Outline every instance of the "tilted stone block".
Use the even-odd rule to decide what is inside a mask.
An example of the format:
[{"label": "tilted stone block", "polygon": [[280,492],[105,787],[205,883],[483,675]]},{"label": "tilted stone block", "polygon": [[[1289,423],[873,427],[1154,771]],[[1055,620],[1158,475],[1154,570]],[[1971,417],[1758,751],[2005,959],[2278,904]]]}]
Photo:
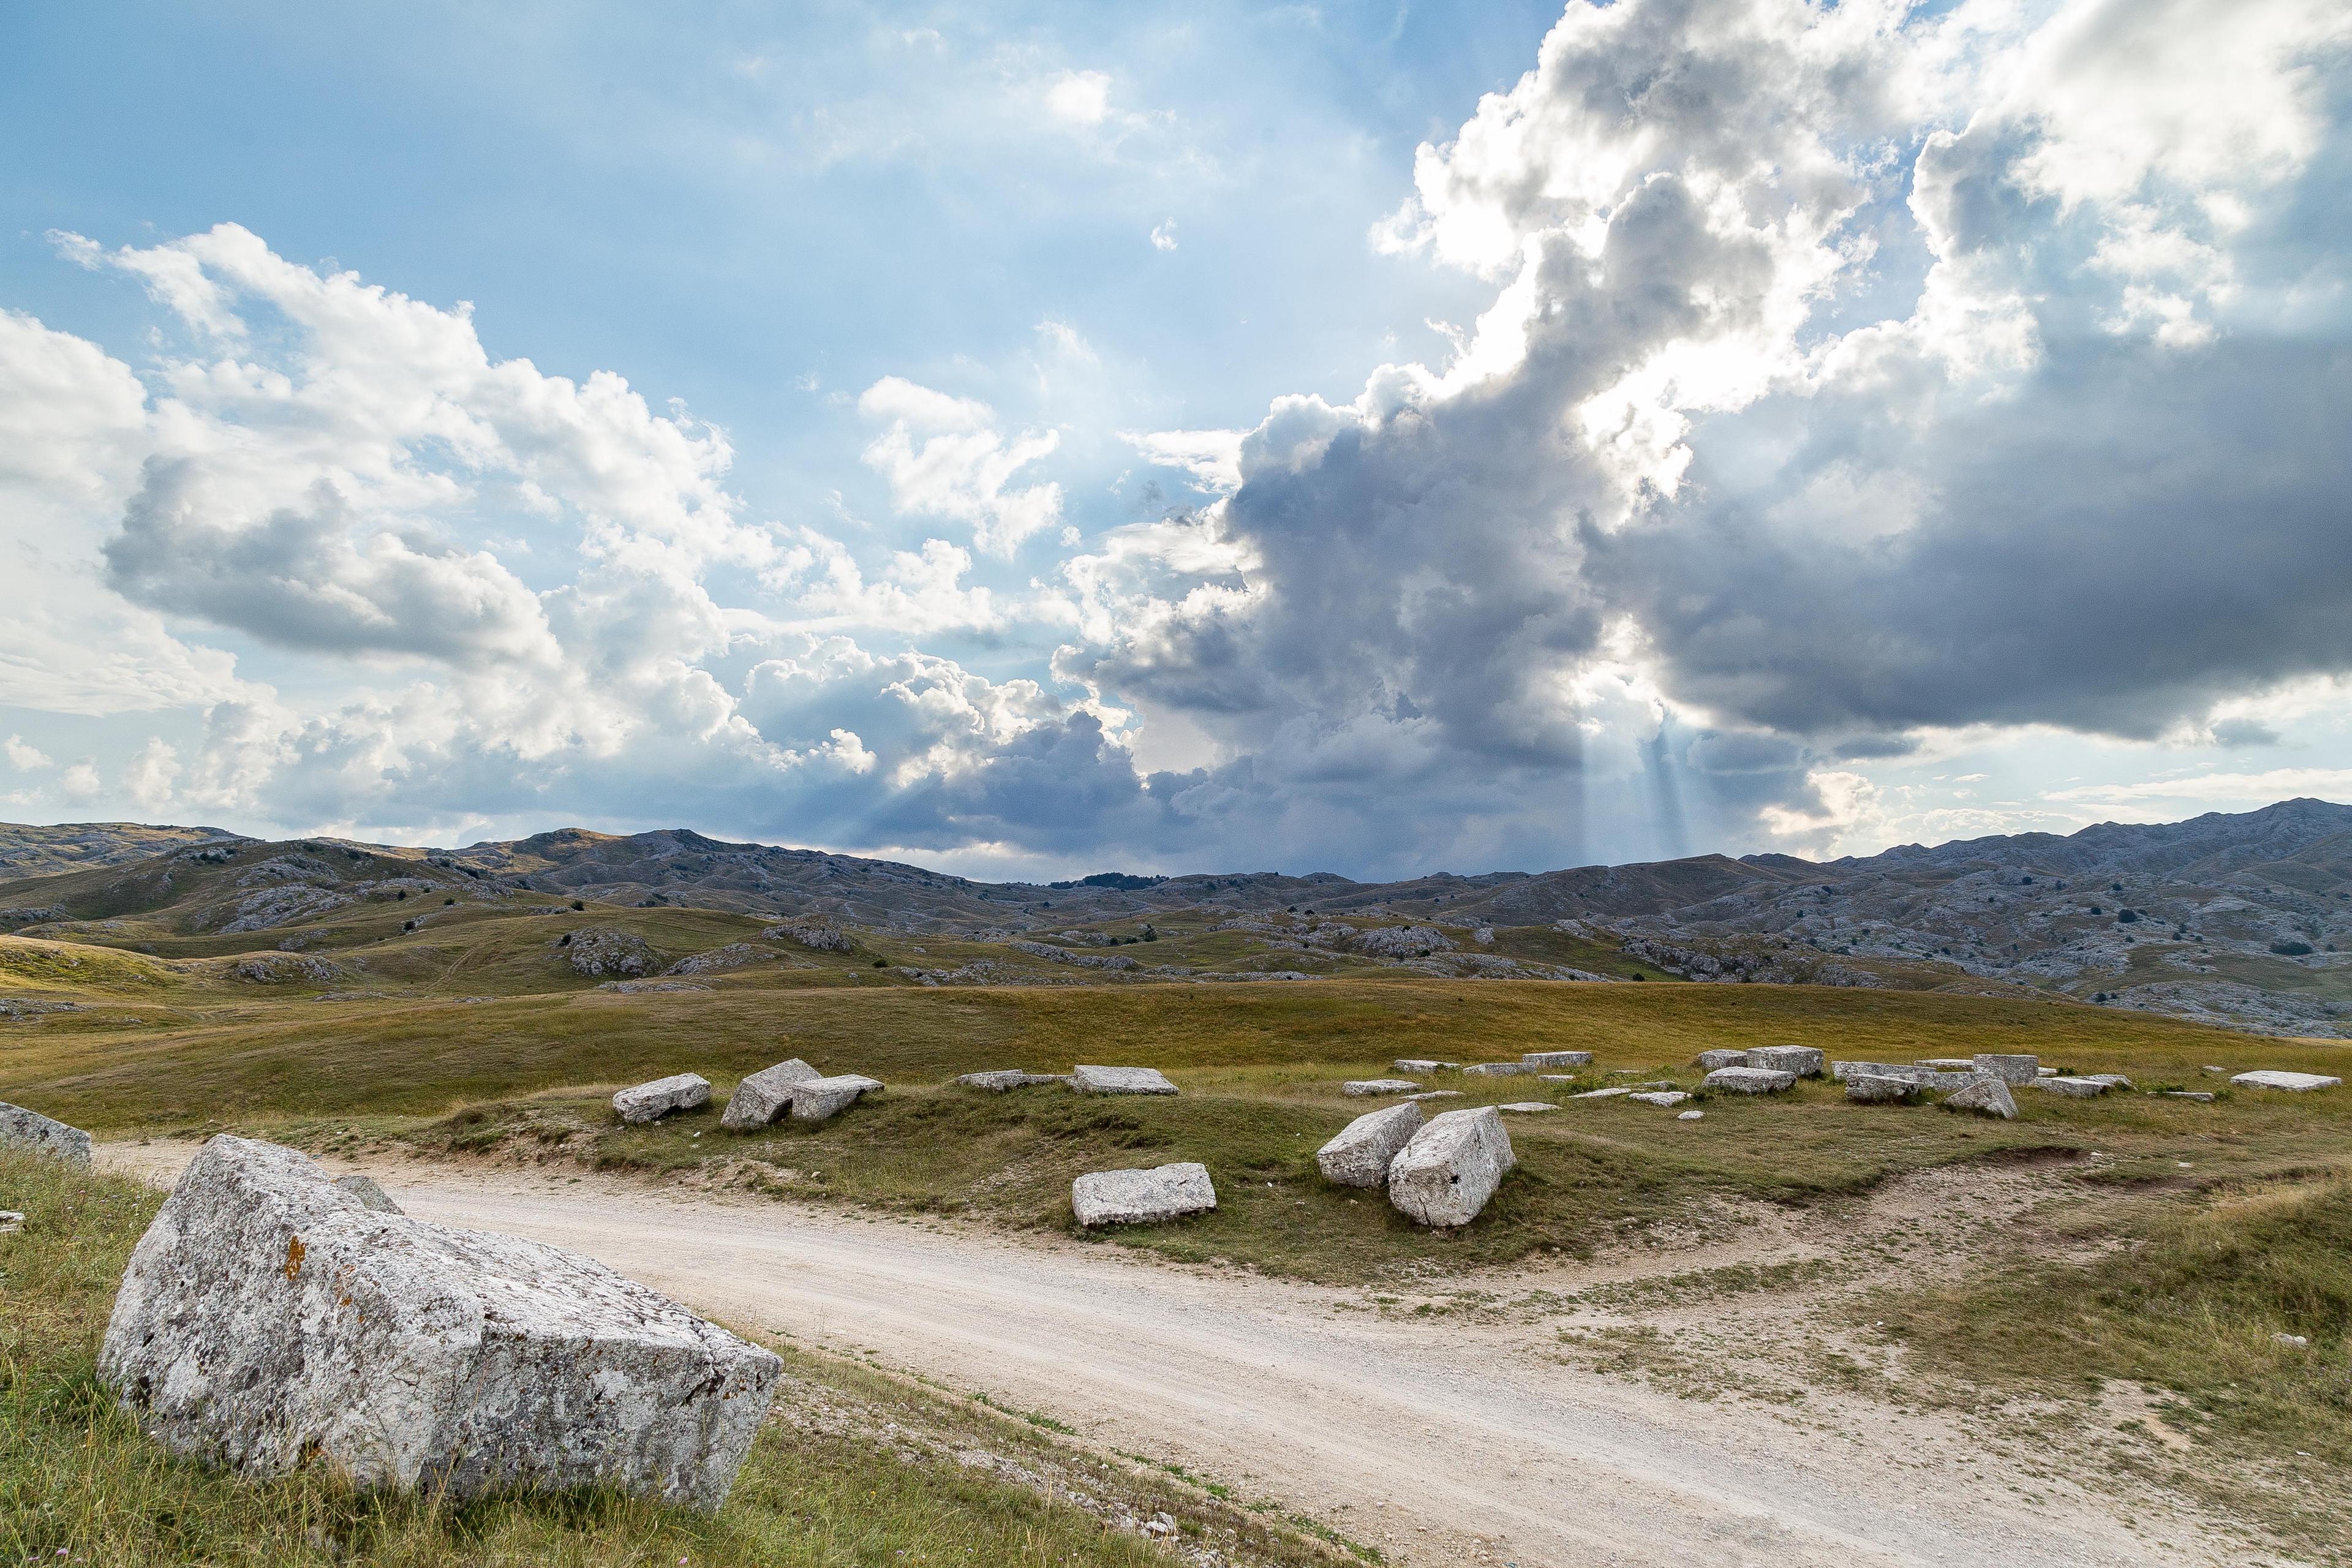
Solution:
[{"label": "tilted stone block", "polygon": [[707,1079],[695,1073],[682,1073],[636,1085],[615,1093],[612,1105],[622,1121],[630,1124],[647,1123],[674,1111],[695,1109],[708,1103],[711,1087]]},{"label": "tilted stone block", "polygon": [[1430,1120],[1395,1157],[1389,1169],[1389,1194],[1391,1205],[1421,1223],[1444,1228],[1466,1225],[1477,1216],[1517,1160],[1500,1115],[1493,1106],[1444,1112]]},{"label": "tilted stone block", "polygon": [[334,1184],[355,1198],[364,1209],[373,1212],[399,1215],[404,1212],[375,1181],[366,1175],[353,1173],[336,1178]]},{"label": "tilted stone block", "polygon": [[885,1087],[880,1081],[862,1075],[845,1074],[815,1079],[793,1085],[789,1118],[794,1121],[821,1122],[829,1120],[867,1094],[881,1091]]},{"label": "tilted stone block", "polygon": [[84,1166],[90,1163],[91,1139],[88,1132],[25,1108],[0,1101],[0,1147],[18,1152],[39,1153]]},{"label": "tilted stone block", "polygon": [[1423,1124],[1424,1117],[1418,1104],[1409,1102],[1357,1117],[1317,1152],[1317,1161],[1323,1176],[1338,1184],[1359,1187],[1379,1186],[1385,1182],[1390,1163]]},{"label": "tilted stone block", "polygon": [[455,1502],[508,1488],[550,1490],[596,1485],[714,1510],[725,1499],[769,1406],[782,1365],[772,1353],[740,1341],[602,1265],[533,1241],[468,1232],[366,1208],[304,1154],[278,1146],[223,1135],[201,1150],[132,1253],[103,1342],[99,1372],[148,1433],[173,1451],[263,1478],[323,1460],[362,1487],[434,1491]]},{"label": "tilted stone block", "polygon": [[792,1058],[751,1074],[739,1082],[721,1117],[722,1130],[746,1132],[772,1124],[791,1108],[794,1087],[820,1079],[824,1076],[803,1059]]},{"label": "tilted stone block", "polygon": [[2019,1112],[2010,1085],[2003,1079],[1987,1075],[1948,1095],[1942,1102],[1944,1109],[1969,1111],[2006,1120],[2015,1120]]}]

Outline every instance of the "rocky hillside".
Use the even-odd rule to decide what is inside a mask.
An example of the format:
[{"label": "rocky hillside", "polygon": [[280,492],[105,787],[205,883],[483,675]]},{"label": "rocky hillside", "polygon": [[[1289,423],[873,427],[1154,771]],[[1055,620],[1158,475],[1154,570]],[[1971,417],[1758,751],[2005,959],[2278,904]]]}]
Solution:
[{"label": "rocky hillside", "polygon": [[[1448,974],[1509,973],[1499,954],[1569,974],[1591,968],[1599,951],[1688,979],[2034,991],[2279,1033],[2352,1036],[2352,807],[2299,799],[2252,812],[2166,825],[2103,825],[2074,835],[1990,837],[1818,864],[1785,856],[1699,857],[1667,862],[1364,884],[1329,874],[1104,875],[1054,884],[979,882],[896,862],[718,840],[682,828],[619,837],[572,829],[448,850],[404,849],[320,839],[270,845],[197,829],[107,826],[0,829],[0,844],[54,843],[71,867],[0,885],[0,931],[108,941],[109,923],[134,918],[149,930],[291,947],[333,911],[392,900],[419,922],[447,905],[670,907],[812,920],[870,931],[1035,947],[1034,937],[1082,947],[1107,930],[1179,916],[1282,963],[1332,953]],[[1371,952],[1373,922],[1404,922],[1412,952]],[[1528,946],[1548,930],[1571,944],[1555,955]]]},{"label": "rocky hillside", "polygon": [[0,882],[142,860],[187,845],[236,840],[240,837],[217,828],[110,823],[40,826],[0,824]]}]

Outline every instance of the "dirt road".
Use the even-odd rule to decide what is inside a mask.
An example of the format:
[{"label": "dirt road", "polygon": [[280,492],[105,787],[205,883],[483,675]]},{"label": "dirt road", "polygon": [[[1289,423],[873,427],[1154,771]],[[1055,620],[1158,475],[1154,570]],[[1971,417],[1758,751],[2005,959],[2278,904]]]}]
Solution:
[{"label": "dirt road", "polygon": [[[1990,1567],[2241,1562],[2179,1518],[2159,1521],[2140,1499],[2136,1534],[2116,1503],[2048,1478],[2011,1473],[1952,1426],[1857,1401],[1790,1417],[1738,1401],[1682,1399],[1572,1365],[1556,1354],[1556,1329],[1533,1323],[1404,1320],[1370,1310],[1367,1296],[1156,1265],[1066,1241],[1029,1245],[973,1232],[588,1177],[373,1162],[364,1167],[417,1217],[539,1238],[595,1257],[718,1319],[834,1348],[869,1351],[884,1363],[1063,1421],[1090,1440],[1157,1458],[1321,1519],[1402,1564],[1503,1563],[1559,1568],[1622,1564]],[[162,1145],[109,1147],[102,1161],[168,1182],[191,1150]]]}]

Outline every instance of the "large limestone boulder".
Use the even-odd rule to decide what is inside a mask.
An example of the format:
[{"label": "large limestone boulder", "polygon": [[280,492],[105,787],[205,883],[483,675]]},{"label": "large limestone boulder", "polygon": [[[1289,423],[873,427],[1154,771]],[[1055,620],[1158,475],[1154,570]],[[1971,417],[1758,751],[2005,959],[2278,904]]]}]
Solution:
[{"label": "large limestone boulder", "polygon": [[2032,1083],[2040,1074],[2039,1057],[2029,1054],[1979,1053],[1970,1059],[1975,1070],[1991,1075],[2012,1086]]},{"label": "large limestone boulder", "polygon": [[173,1451],[265,1478],[323,1460],[363,1487],[436,1491],[454,1502],[508,1488],[545,1490],[595,1485],[714,1510],[725,1499],[771,1403],[780,1361],[596,1263],[536,1242],[455,1229],[365,1207],[304,1154],[277,1146],[223,1135],[202,1149],[133,1252],[104,1338],[99,1371],[147,1432]]},{"label": "large limestone boulder", "polygon": [[1424,1123],[1423,1114],[1417,1103],[1406,1103],[1359,1116],[1318,1152],[1317,1161],[1323,1176],[1335,1184],[1357,1187],[1377,1187],[1385,1182],[1390,1163]]},{"label": "large limestone boulder", "polygon": [[1363,1080],[1347,1080],[1342,1083],[1342,1094],[1352,1097],[1369,1097],[1412,1093],[1420,1089],[1418,1082],[1401,1079],[1381,1079]]},{"label": "large limestone boulder", "polygon": [[677,1110],[695,1109],[709,1102],[711,1085],[698,1074],[684,1073],[642,1083],[616,1092],[613,1098],[614,1110],[624,1123],[646,1124]]},{"label": "large limestone boulder", "polygon": [[732,1131],[750,1131],[771,1125],[792,1107],[794,1087],[817,1080],[824,1076],[801,1058],[791,1058],[744,1077],[730,1096],[721,1118],[721,1128]]},{"label": "large limestone boulder", "polygon": [[1714,1048],[1699,1052],[1695,1064],[1706,1072],[1727,1067],[1744,1067],[1748,1065],[1748,1052],[1743,1049]]},{"label": "large limestone boulder", "polygon": [[1773,1046],[1752,1048],[1747,1052],[1746,1066],[1754,1068],[1788,1072],[1798,1078],[1820,1077],[1825,1068],[1825,1053],[1818,1048],[1797,1046]]},{"label": "large limestone boulder", "polygon": [[2005,1120],[2016,1120],[2018,1110],[2009,1082],[1997,1077],[1985,1075],[1947,1097],[1941,1103],[1948,1110],[1965,1110]]},{"label": "large limestone boulder", "polygon": [[1918,1085],[1907,1079],[1877,1074],[1850,1073],[1843,1079],[1848,1100],[1855,1103],[1876,1104],[1906,1102],[1919,1093]]},{"label": "large limestone boulder", "polygon": [[1175,1163],[1150,1169],[1131,1169],[1087,1173],[1075,1179],[1072,1191],[1073,1210],[1081,1226],[1091,1228],[1106,1225],[1153,1223],[1214,1209],[1217,1202],[1207,1167],[1198,1163]]},{"label": "large limestone boulder", "polygon": [[84,1166],[90,1163],[91,1140],[89,1133],[25,1108],[0,1101],[0,1147],[21,1152],[36,1152]]},{"label": "large limestone boulder", "polygon": [[1078,1065],[1074,1067],[1071,1077],[1074,1087],[1085,1092],[1109,1094],[1176,1095],[1179,1089],[1158,1069],[1146,1068]]},{"label": "large limestone boulder", "polygon": [[1794,1087],[1798,1078],[1792,1072],[1749,1067],[1728,1067],[1706,1073],[1699,1087],[1709,1091],[1759,1095],[1784,1091]]},{"label": "large limestone boulder", "polygon": [[1551,1068],[1589,1066],[1593,1061],[1593,1053],[1588,1050],[1552,1050],[1523,1053],[1520,1062],[1529,1067],[1539,1068]]},{"label": "large limestone boulder", "polygon": [[867,1094],[881,1091],[885,1084],[864,1075],[846,1074],[817,1078],[796,1084],[792,1090],[790,1117],[794,1121],[819,1122],[827,1121]]},{"label": "large limestone boulder", "polygon": [[2260,1069],[2233,1075],[2229,1081],[2239,1088],[2276,1089],[2293,1092],[2305,1092],[2341,1086],[2342,1079],[2337,1077],[2278,1069]]},{"label": "large limestone boulder", "polygon": [[1388,1171],[1391,1205],[1420,1223],[1450,1228],[1468,1224],[1477,1216],[1517,1160],[1500,1115],[1493,1106],[1446,1111],[1430,1120],[1396,1155]]}]

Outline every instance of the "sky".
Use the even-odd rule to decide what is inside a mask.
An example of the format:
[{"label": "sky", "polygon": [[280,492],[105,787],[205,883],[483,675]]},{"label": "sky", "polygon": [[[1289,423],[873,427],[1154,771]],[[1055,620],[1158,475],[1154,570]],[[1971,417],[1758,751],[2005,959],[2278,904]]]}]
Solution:
[{"label": "sky", "polygon": [[0,7],[0,816],[26,822],[141,819],[416,844],[667,826],[1008,877],[1228,868],[1395,877],[1769,850],[1822,858],[1976,836],[2352,795],[2352,26],[2341,0],[1616,0],[1607,5],[682,5],[269,6]]}]

